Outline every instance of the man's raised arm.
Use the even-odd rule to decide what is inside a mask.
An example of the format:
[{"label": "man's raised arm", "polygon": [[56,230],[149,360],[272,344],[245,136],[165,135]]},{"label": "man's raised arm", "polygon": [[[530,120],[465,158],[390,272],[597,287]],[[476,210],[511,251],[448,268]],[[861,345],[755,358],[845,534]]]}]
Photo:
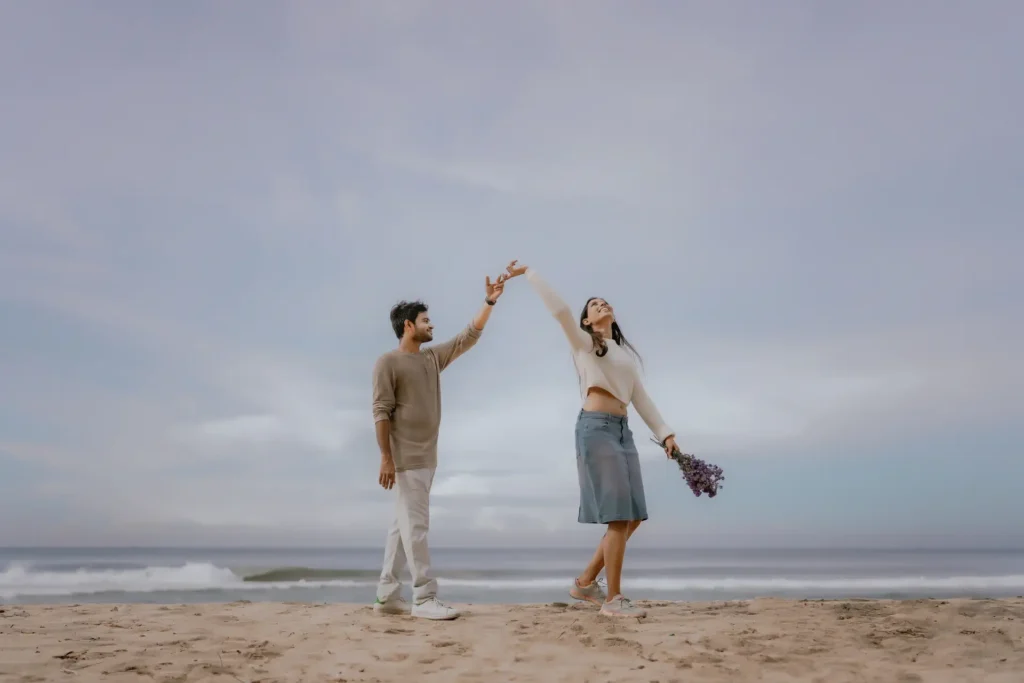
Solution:
[{"label": "man's raised arm", "polygon": [[456,359],[475,345],[488,321],[494,306],[503,291],[506,277],[502,275],[494,282],[487,276],[485,282],[485,301],[471,323],[453,338],[430,347],[437,359],[439,367],[442,371]]}]

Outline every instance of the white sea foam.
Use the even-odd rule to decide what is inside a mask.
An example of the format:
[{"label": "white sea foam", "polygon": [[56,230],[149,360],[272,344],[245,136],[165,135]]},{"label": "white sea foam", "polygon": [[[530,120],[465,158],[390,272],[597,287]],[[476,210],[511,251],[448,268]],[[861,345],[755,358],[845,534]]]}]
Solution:
[{"label": "white sea foam", "polygon": [[[751,592],[820,593],[879,594],[928,591],[957,592],[984,592],[988,590],[1024,590],[1024,575],[999,576],[925,577],[921,576],[850,578],[718,577],[622,577],[623,588],[654,591]],[[572,579],[561,577],[522,580],[484,579],[439,579],[439,583],[451,586],[503,589],[530,588],[562,588]]]},{"label": "white sea foam", "polygon": [[179,566],[156,566],[137,569],[79,569],[71,571],[34,571],[30,566],[15,563],[0,573],[0,598],[9,600],[21,596],[41,596],[82,595],[113,592],[119,593],[173,591],[249,590],[297,587],[312,587],[328,585],[353,586],[359,584],[350,580],[310,582],[300,581],[275,583],[271,582],[249,583],[230,569],[207,563],[189,563]]},{"label": "white sea foam", "polygon": [[[12,564],[0,573],[0,599],[9,600],[34,596],[64,596],[126,593],[244,591],[335,587],[342,588],[371,588],[376,582],[369,577],[361,578],[269,582],[244,580],[242,576],[228,568],[206,563],[188,563],[178,566],[156,566],[137,569],[81,569],[64,571],[36,570],[26,564]],[[926,594],[930,592],[946,594],[975,594],[1024,592],[1024,575],[997,575],[993,576],[908,576],[831,578],[647,576],[623,578],[623,589],[637,593],[645,592],[692,593],[816,595],[850,595]],[[441,576],[438,583],[448,587],[510,593],[564,589],[570,579],[565,577],[449,578]]]}]

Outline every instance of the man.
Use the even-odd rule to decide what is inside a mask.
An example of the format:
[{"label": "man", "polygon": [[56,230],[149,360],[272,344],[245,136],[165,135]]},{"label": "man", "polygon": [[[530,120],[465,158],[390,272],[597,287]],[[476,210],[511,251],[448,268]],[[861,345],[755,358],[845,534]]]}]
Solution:
[{"label": "man", "polygon": [[[433,340],[433,328],[426,305],[419,301],[398,303],[391,310],[391,324],[399,341],[398,348],[383,355],[376,362],[373,372],[373,412],[381,461],[378,483],[387,490],[397,488],[395,517],[387,536],[385,557],[373,611],[386,614],[408,614],[426,619],[447,620],[457,618],[458,611],[436,599],[437,585],[430,572],[430,558],[427,539],[429,524],[429,496],[437,462],[437,444],[441,413],[440,373],[456,359],[476,344],[504,287],[505,276],[492,283],[488,275],[485,281],[485,302],[471,323],[452,339],[426,348],[420,346]],[[399,575],[409,561],[413,584],[413,604],[411,608],[402,598]]]}]

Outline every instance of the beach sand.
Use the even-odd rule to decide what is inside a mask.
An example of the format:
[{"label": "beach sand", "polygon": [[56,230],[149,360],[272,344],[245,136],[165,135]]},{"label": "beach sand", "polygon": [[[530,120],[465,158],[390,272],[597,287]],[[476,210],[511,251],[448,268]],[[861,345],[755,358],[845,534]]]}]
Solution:
[{"label": "beach sand", "polygon": [[798,601],[763,600],[711,603],[643,603],[650,609],[647,620],[609,620],[588,605],[470,605],[456,622],[430,622],[408,617],[375,615],[368,606],[329,604],[239,603],[195,605],[0,605],[0,680],[26,683],[47,681],[216,682],[456,682],[557,681],[572,682],[820,681],[826,683],[883,681],[953,683],[1024,681],[1024,600]]}]

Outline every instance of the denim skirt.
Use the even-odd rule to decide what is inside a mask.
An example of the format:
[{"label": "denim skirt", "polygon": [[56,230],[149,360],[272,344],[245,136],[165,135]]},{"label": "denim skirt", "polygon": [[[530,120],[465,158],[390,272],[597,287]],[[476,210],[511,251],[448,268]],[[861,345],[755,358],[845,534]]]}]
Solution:
[{"label": "denim skirt", "polygon": [[640,521],[648,519],[645,497],[638,454],[626,416],[584,410],[580,412],[575,430],[580,499],[578,518],[579,523],[605,524],[615,521]]}]

